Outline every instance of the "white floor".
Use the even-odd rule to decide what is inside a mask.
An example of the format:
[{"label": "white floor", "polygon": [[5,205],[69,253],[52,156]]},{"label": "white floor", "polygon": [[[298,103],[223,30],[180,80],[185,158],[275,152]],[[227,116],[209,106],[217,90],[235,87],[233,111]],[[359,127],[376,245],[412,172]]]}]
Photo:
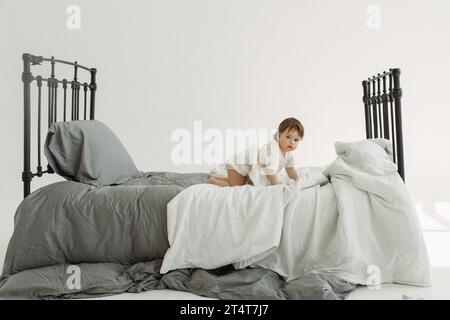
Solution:
[{"label": "white floor", "polygon": [[353,300],[400,300],[404,299],[445,300],[450,300],[450,267],[432,267],[432,278],[433,286],[425,288],[405,285],[389,284],[382,285],[380,289],[370,289],[366,287],[359,287],[350,294],[346,299]]},{"label": "white floor", "polygon": [[[424,211],[422,203],[416,203],[422,228],[424,232],[424,236],[427,247],[432,268],[432,279],[433,285],[427,288],[403,285],[391,284],[382,285],[379,289],[362,286],[353,291],[347,298],[350,300],[373,299],[401,300],[404,299],[421,299],[428,300],[432,299],[441,300],[450,300],[450,203],[442,203],[436,202],[432,211],[433,214],[425,213],[425,211],[430,212],[429,208]],[[96,299],[144,300],[146,299],[159,300],[175,300],[184,299],[188,300],[203,299],[209,299],[204,297],[199,296],[186,292],[167,290],[156,290],[136,294],[132,293],[125,293]],[[0,261],[3,261],[9,238],[4,233],[0,238]]]}]

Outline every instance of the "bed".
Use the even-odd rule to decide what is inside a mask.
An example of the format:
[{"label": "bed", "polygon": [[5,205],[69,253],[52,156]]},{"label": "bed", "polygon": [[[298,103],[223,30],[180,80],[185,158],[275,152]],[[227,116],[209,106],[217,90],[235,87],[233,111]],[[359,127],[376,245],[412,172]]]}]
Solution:
[{"label": "bed", "polygon": [[[393,69],[363,81],[366,139],[355,142],[336,142],[337,159],[325,168],[299,168],[303,185],[284,185],[258,188],[249,186],[221,188],[207,184],[207,173],[145,172],[137,170],[124,147],[107,126],[95,118],[96,69],[71,62],[27,54],[23,54],[24,117],[24,169],[22,175],[24,199],[18,206],[14,219],[14,232],[9,243],[0,280],[0,299],[54,299],[94,297],[119,293],[163,289],[188,291],[198,295],[220,299],[344,299],[356,286],[395,282],[423,286],[430,285],[428,258],[414,208],[405,187],[401,109],[400,69]],[[36,83],[37,135],[37,172],[31,172],[31,105],[32,83]],[[47,122],[48,128],[44,148],[48,163],[44,171],[41,159],[42,83],[47,83],[48,95]],[[56,173],[68,180],[47,185],[31,192],[31,183],[34,178]],[[73,80],[56,79],[56,65],[73,66]],[[50,76],[46,78],[31,74],[31,66],[50,63]],[[89,83],[78,81],[80,69],[89,73]],[[58,85],[62,85],[62,98],[58,99]],[[359,201],[347,201],[350,194]],[[252,210],[248,209],[253,202],[259,204]],[[374,237],[367,237],[367,232],[372,232]],[[71,99],[69,111],[68,92]]]}]

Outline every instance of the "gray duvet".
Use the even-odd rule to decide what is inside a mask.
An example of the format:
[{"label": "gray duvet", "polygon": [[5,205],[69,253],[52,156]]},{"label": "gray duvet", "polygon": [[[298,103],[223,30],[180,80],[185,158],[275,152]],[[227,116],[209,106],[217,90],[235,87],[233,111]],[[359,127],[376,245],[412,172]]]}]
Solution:
[{"label": "gray duvet", "polygon": [[356,286],[332,276],[313,274],[287,282],[272,270],[257,267],[236,270],[230,265],[213,270],[195,269],[178,269],[163,275],[159,273],[163,257],[168,248],[166,217],[168,202],[182,190],[190,185],[207,182],[207,173],[188,173],[146,172],[143,177],[130,180],[120,185],[98,187],[71,181],[58,182],[37,190],[22,201],[17,210],[14,219],[14,232],[9,243],[0,280],[0,299],[33,299],[82,298],[159,289],[170,289],[187,291],[198,295],[221,299],[344,299]]}]

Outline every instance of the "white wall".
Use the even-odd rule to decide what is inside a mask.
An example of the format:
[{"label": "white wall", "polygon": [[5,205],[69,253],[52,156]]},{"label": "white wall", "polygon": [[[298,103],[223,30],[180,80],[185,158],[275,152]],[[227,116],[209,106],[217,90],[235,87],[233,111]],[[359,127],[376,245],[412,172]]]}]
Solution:
[{"label": "white wall", "polygon": [[[41,1],[24,1],[0,0],[0,130],[1,148],[0,217],[1,245],[4,249],[12,231],[13,215],[22,197],[21,173],[22,169],[22,53],[26,52],[74,61],[98,68],[97,118],[110,126],[123,142],[141,171],[159,170],[185,172],[207,171],[211,165],[176,165],[171,162],[172,132],[179,127],[193,130],[194,120],[202,121],[204,128],[272,129],[286,116],[298,117],[305,125],[306,135],[296,154],[299,164],[306,166],[323,166],[334,159],[334,142],[338,140],[357,140],[365,137],[361,79],[391,67],[400,67],[402,72],[405,161],[407,185],[417,203],[434,215],[436,203],[450,203],[450,192],[448,188],[450,153],[448,141],[449,101],[447,96],[450,70],[450,46],[448,41],[450,28],[450,1],[369,1],[353,0],[341,1],[231,0],[109,1],[103,0]],[[81,30],[69,30],[66,26],[68,15],[65,10],[72,4],[78,5],[81,10]],[[381,30],[371,30],[366,25],[369,15],[366,11],[372,4],[380,7]],[[59,179],[55,176],[38,179],[33,188]],[[441,222],[450,230],[448,217]]]}]

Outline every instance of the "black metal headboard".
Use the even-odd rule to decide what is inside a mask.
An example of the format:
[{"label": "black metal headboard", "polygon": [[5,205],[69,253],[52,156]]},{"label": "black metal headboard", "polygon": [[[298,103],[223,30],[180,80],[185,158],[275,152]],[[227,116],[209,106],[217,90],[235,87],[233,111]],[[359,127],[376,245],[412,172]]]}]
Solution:
[{"label": "black metal headboard", "polygon": [[397,165],[399,174],[405,181],[404,160],[403,138],[402,129],[402,117],[401,104],[402,90],[400,86],[400,69],[395,68],[376,76],[370,77],[362,82],[363,88],[363,99],[365,110],[365,119],[366,135],[367,139],[376,138],[384,138],[392,141],[393,148],[393,160]]},{"label": "black metal headboard", "polygon": [[[53,122],[60,121],[66,121],[67,89],[69,84],[71,89],[71,120],[80,120],[80,105],[79,101],[80,95],[80,89],[83,88],[84,96],[84,121],[87,117],[87,92],[88,88],[90,92],[89,105],[89,120],[95,119],[95,93],[97,88],[96,81],[96,76],[97,70],[94,68],[88,68],[79,64],[56,59],[54,57],[48,58],[32,55],[28,53],[24,53],[22,57],[23,61],[23,69],[22,78],[24,89],[24,94],[23,98],[24,104],[24,169],[22,173],[22,180],[24,184],[24,197],[30,194],[30,188],[31,180],[36,176],[40,177],[45,173],[54,173],[53,169],[47,164],[47,170],[43,171],[41,163],[41,110],[42,82],[47,82],[48,92],[48,128]],[[31,83],[36,80],[37,90],[37,170],[34,174],[30,169],[31,109]],[[73,80],[60,79],[55,78],[55,64],[66,64],[74,67],[74,71]],[[51,68],[51,73],[49,77],[35,76],[31,73],[31,66],[36,65],[40,65],[44,62],[50,62]],[[58,121],[58,84],[62,84],[63,90],[63,114]],[[90,72],[90,83],[82,83],[78,81],[78,69],[82,69]]]}]

